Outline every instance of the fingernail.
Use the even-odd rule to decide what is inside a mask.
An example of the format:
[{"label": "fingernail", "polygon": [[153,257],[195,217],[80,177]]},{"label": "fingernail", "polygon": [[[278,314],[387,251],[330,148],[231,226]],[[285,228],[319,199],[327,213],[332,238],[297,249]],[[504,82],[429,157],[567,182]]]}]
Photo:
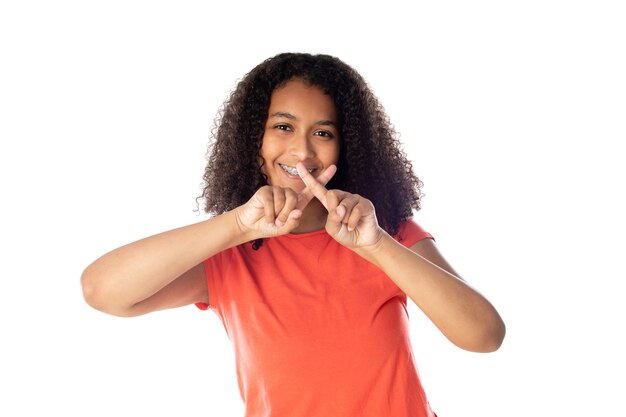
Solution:
[{"label": "fingernail", "polygon": [[304,171],[307,171],[302,169],[303,167],[303,166],[299,161],[296,165],[297,173],[298,171],[299,176],[303,176],[304,175]]},{"label": "fingernail", "polygon": [[275,222],[276,226],[281,227],[285,224],[285,223],[281,221],[278,218]]}]

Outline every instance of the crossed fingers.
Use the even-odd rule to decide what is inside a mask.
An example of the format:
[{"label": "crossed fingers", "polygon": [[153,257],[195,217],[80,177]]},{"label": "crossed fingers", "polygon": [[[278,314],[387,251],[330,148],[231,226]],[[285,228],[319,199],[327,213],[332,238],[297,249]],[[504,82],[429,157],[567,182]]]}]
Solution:
[{"label": "crossed fingers", "polygon": [[[303,210],[312,198],[316,197],[326,206],[319,196],[324,192],[328,190],[324,187],[332,178],[337,170],[337,166],[332,165],[327,168],[316,178],[312,176],[306,168],[301,163],[297,163],[296,166],[300,165],[302,167],[298,171],[301,178],[307,187],[299,194],[298,198],[299,200],[296,209]],[[303,177],[303,172],[306,173],[307,178]]]},{"label": "crossed fingers", "polygon": [[[307,186],[298,194],[289,188],[273,187],[263,187],[257,203],[257,209],[263,209],[265,221],[268,225],[273,226],[281,227],[288,223],[296,225],[304,209],[315,196]],[[337,169],[335,165],[331,165],[322,172],[316,179],[313,176],[313,182],[319,186],[324,187],[334,175]]]},{"label": "crossed fingers", "polygon": [[328,190],[322,182],[315,178],[305,169],[304,165],[297,163],[296,167],[301,178],[306,185],[306,189],[322,203],[329,213],[329,222],[326,229],[334,233],[338,233],[344,225],[348,232],[352,232],[359,224],[364,217],[373,213],[373,207],[369,201],[358,195],[339,190]]},{"label": "crossed fingers", "polygon": [[[326,197],[328,190],[324,187],[328,181],[323,183],[311,175],[302,163],[298,162],[296,165],[297,170],[299,175],[305,184],[307,186],[303,192],[304,193],[310,194],[310,198],[315,197],[322,203],[328,211],[328,206]],[[332,174],[336,173],[336,166],[332,165],[322,174],[318,178],[323,180],[326,173],[330,168],[334,167]]]}]

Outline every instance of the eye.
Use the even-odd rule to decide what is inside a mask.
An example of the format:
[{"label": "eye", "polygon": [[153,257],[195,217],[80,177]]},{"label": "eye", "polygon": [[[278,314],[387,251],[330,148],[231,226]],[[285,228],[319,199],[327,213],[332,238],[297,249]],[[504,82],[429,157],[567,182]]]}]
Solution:
[{"label": "eye", "polygon": [[292,130],[291,126],[290,126],[286,124],[278,124],[273,127],[276,129],[286,131],[290,131]]},{"label": "eye", "polygon": [[332,133],[327,131],[321,130],[320,131],[316,131],[314,134],[317,136],[319,136],[327,138],[331,138],[333,137]]}]

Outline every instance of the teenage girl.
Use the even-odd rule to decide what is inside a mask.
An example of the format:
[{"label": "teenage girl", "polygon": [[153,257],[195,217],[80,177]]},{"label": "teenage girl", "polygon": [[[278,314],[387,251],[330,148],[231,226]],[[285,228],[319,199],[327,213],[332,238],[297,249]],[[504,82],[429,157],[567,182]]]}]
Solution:
[{"label": "teenage girl", "polygon": [[133,316],[191,304],[214,311],[222,321],[234,348],[239,388],[246,407],[246,416],[395,416],[434,416],[421,386],[410,343],[406,302],[409,297],[450,341],[462,349],[485,353],[499,349],[505,334],[505,324],[489,301],[464,281],[439,252],[431,235],[412,220],[412,213],[420,208],[421,184],[402,150],[385,112],[358,72],[332,56],[286,53],[265,60],[242,79],[223,107],[217,122],[205,172],[204,206],[213,216],[207,220],[139,240],[105,254],[86,268],[81,280],[86,301],[96,309],[118,316]]}]

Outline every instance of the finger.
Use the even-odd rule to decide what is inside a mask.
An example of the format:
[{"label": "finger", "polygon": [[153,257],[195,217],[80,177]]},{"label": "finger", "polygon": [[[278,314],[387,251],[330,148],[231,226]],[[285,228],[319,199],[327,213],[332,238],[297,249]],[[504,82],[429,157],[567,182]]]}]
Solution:
[{"label": "finger", "polygon": [[343,199],[339,204],[337,210],[341,208],[345,208],[345,213],[342,217],[342,222],[347,228],[349,232],[353,231],[355,226],[358,222],[360,218],[359,205],[359,199],[352,195],[348,195],[348,197]]},{"label": "finger", "polygon": [[[278,227],[282,227],[287,220],[290,214],[294,209],[298,201],[298,197],[296,193],[292,190],[288,188],[282,189],[283,193],[283,204],[280,210],[276,210],[277,215],[275,222]],[[276,209],[276,203],[274,208]]]},{"label": "finger", "polygon": [[273,226],[275,221],[274,201],[273,191],[269,188],[267,193],[263,193],[261,200],[263,203],[264,214],[265,222],[269,225]]},{"label": "finger", "polygon": [[[324,186],[330,181],[337,171],[337,167],[335,165],[331,165],[325,169],[315,180],[319,183]],[[297,208],[301,210],[305,208],[314,196],[310,189],[307,186],[298,196],[299,201],[298,202]],[[309,174],[307,170],[307,174]]]},{"label": "finger", "polygon": [[264,208],[265,194],[267,192],[268,186],[263,186],[254,194],[251,200],[252,207],[256,209],[262,209]]},{"label": "finger", "polygon": [[273,199],[273,210],[275,218],[273,222],[277,225],[276,221],[279,215],[285,204],[286,199],[284,189],[277,187],[272,187]]},{"label": "finger", "polygon": [[327,208],[329,213],[327,217],[326,228],[327,232],[332,236],[335,236],[341,229],[342,225],[342,221],[346,213],[346,207],[340,204],[340,196],[337,190],[330,190],[326,195],[327,202],[328,206]]},{"label": "finger", "polygon": [[281,226],[281,230],[285,230],[288,232],[292,231],[294,229],[299,225],[302,214],[302,211],[297,209],[293,209],[295,210],[290,211],[288,216],[283,226]]},{"label": "finger", "polygon": [[336,165],[331,165],[325,169],[320,175],[315,178],[317,182],[318,182],[324,186],[329,182],[336,173],[337,169]]},{"label": "finger", "polygon": [[328,209],[329,213],[332,213],[339,205],[341,201],[343,196],[339,191],[340,190],[329,190],[326,194],[326,200],[327,206],[326,208]]},{"label": "finger", "polygon": [[353,231],[361,222],[366,220],[366,218],[373,215],[375,220],[375,209],[371,201],[360,196],[356,195],[358,199],[358,203],[349,217],[347,221],[347,226],[349,231]]},{"label": "finger", "polygon": [[349,232],[353,231],[357,226],[361,219],[363,215],[363,213],[362,208],[360,204],[357,204],[352,210],[349,216],[346,216],[346,218],[344,218],[344,222],[347,226]]},{"label": "finger", "polygon": [[328,190],[311,175],[301,162],[297,162],[296,166],[299,175],[311,193],[326,207],[326,200],[325,196]]}]

